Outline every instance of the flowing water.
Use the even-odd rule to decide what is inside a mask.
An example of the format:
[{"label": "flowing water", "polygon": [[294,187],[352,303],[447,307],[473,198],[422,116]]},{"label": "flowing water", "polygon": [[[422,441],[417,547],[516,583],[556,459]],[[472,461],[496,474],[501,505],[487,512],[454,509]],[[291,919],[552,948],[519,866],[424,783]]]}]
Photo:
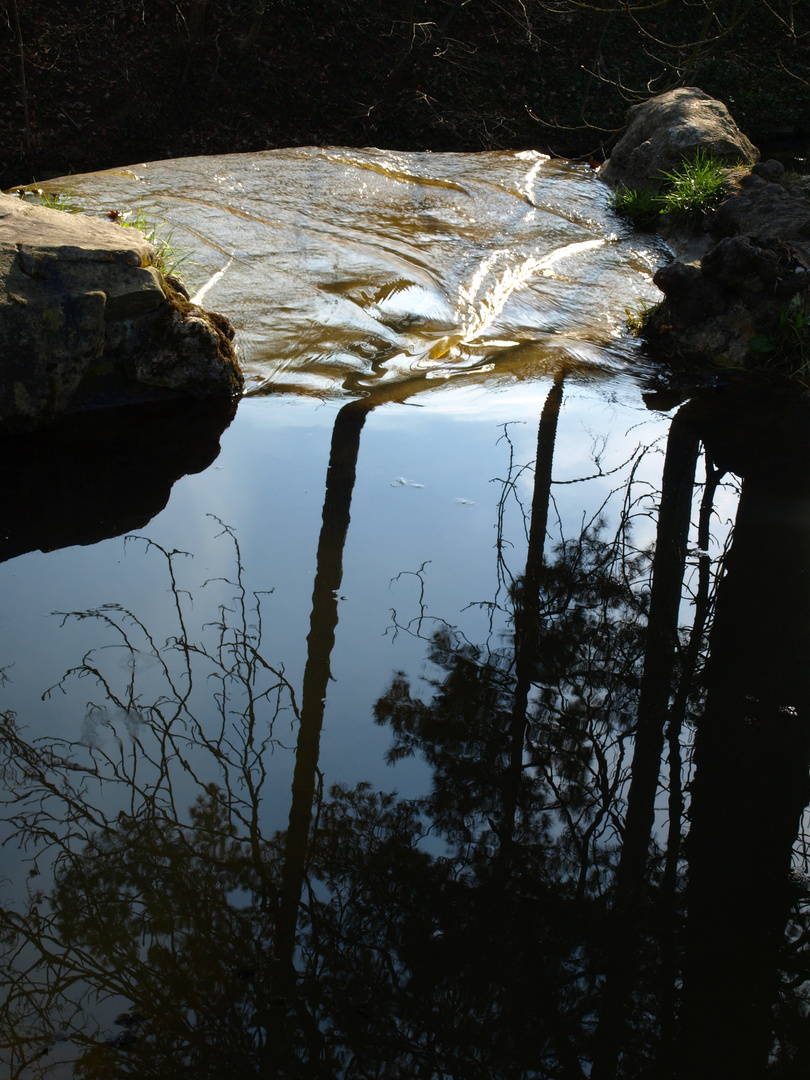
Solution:
[{"label": "flowing water", "polygon": [[200,303],[231,318],[249,389],[235,413],[174,402],[74,417],[45,436],[5,440],[0,628],[3,677],[4,889],[1,944],[7,975],[0,1025],[4,1077],[481,1077],[804,1077],[809,1063],[807,854],[810,501],[807,404],[791,388],[724,373],[667,391],[624,326],[625,312],[657,298],[651,275],[667,253],[614,218],[604,188],[588,168],[527,153],[464,155],[303,149],[153,163],[70,179],[73,196],[87,211],[141,213],[191,257],[180,272]]}]

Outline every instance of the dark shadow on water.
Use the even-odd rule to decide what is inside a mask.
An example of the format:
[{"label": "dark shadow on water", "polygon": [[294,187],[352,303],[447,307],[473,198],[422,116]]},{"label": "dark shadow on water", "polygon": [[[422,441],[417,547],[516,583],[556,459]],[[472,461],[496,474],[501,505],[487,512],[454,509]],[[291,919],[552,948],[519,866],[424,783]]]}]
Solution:
[{"label": "dark shadow on water", "polygon": [[807,882],[792,869],[792,854],[810,795],[810,429],[807,401],[798,395],[768,390],[743,413],[732,407],[740,387],[727,391],[722,409],[697,399],[687,407],[690,422],[702,429],[716,459],[743,477],[733,536],[719,588],[703,678],[705,697],[694,746],[695,775],[691,795],[683,975],[681,1074],[699,1080],[725,1075],[751,1080],[764,1076],[775,1045],[782,1076],[802,1076],[810,1070],[810,1032],[807,1011]]},{"label": "dark shadow on water", "polygon": [[203,471],[217,458],[221,435],[235,415],[235,406],[173,400],[112,409],[91,410],[67,416],[40,433],[5,437],[0,442],[3,465],[3,482],[0,486],[0,562],[33,550],[48,551],[76,544],[89,544],[142,527],[166,506],[173,483],[185,474]]}]

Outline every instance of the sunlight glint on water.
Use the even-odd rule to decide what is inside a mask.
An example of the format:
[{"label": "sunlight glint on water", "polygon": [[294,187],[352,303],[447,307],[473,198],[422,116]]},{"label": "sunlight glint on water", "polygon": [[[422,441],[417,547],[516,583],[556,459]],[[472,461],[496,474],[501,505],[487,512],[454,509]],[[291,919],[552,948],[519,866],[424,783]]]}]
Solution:
[{"label": "sunlight glint on water", "polygon": [[211,308],[225,312],[234,324],[251,394],[285,389],[326,397],[369,391],[377,384],[404,385],[396,394],[412,393],[438,378],[494,381],[524,376],[527,348],[533,365],[551,366],[563,360],[575,368],[596,354],[598,366],[616,369],[638,356],[633,342],[615,336],[626,309],[656,296],[650,274],[663,255],[625,230],[607,208],[607,192],[587,167],[551,160],[537,153],[409,154],[375,150],[301,149],[152,163],[73,179],[76,196],[89,208],[139,207],[146,218],[164,222],[175,246],[193,251],[185,282]]}]

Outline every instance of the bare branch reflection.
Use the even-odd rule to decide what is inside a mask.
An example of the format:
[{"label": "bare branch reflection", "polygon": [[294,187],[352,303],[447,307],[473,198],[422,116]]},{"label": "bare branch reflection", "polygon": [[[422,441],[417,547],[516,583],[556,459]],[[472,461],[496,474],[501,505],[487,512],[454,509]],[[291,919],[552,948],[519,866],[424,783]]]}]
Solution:
[{"label": "bare branch reflection", "polygon": [[[187,594],[191,556],[141,539],[143,557],[163,562],[172,630],[159,638],[137,611],[113,605],[61,616],[95,624],[99,642],[48,691],[73,714],[77,690],[85,700],[83,737],[31,740],[13,714],[3,714],[1,759],[9,843],[25,848],[29,875],[21,894],[9,888],[0,915],[0,948],[8,976],[0,1014],[0,1045],[9,1076],[137,1077],[428,1078],[461,1080],[716,1076],[801,1078],[810,1056],[806,810],[808,799],[809,479],[789,440],[761,439],[755,456],[734,449],[741,411],[699,394],[679,408],[664,448],[641,446],[574,528],[554,507],[554,445],[565,414],[561,373],[539,418],[537,462],[519,463],[506,432],[506,468],[495,504],[497,595],[469,602],[486,613],[481,640],[462,616],[452,622],[431,609],[431,564],[400,574],[391,632],[416,640],[428,663],[425,679],[400,670],[374,704],[374,719],[390,733],[389,762],[419,758],[430,772],[425,795],[408,799],[365,783],[321,789],[319,755],[345,542],[364,407],[344,413],[333,443],[302,695],[270,653],[264,624],[269,594],[249,590],[235,531],[218,521],[218,543],[230,545],[234,571]],[[726,469],[743,477],[736,520],[727,535],[716,514],[719,493],[737,490]],[[651,488],[640,467],[663,449],[661,484]],[[281,789],[290,824],[280,832],[270,807]],[[583,485],[608,478],[600,462]]]}]

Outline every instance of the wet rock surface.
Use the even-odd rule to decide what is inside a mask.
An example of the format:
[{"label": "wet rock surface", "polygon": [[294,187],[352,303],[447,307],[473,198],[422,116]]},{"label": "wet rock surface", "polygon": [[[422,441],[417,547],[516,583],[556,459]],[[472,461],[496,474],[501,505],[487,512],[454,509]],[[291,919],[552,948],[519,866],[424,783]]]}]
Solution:
[{"label": "wet rock surface", "polygon": [[240,393],[244,382],[231,344],[233,331],[225,318],[209,315],[194,305],[154,267],[154,249],[139,232],[85,216],[27,204],[16,197],[0,194],[0,431],[33,430],[79,404],[119,404],[168,391],[184,396],[230,398]]}]

